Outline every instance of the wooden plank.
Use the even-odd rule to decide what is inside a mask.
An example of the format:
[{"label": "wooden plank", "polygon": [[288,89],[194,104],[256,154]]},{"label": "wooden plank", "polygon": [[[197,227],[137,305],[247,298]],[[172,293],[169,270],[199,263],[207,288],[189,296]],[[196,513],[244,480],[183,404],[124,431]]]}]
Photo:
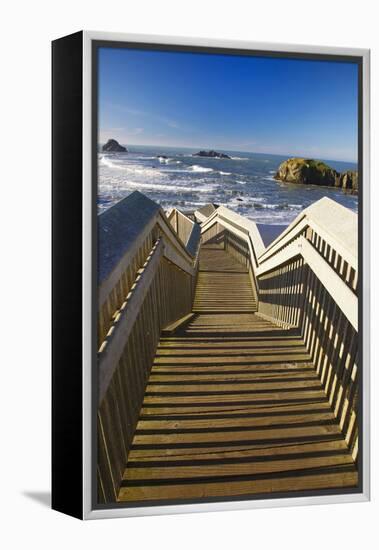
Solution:
[{"label": "wooden plank", "polygon": [[140,420],[137,426],[137,431],[142,434],[144,430],[152,431],[157,430],[168,430],[175,431],[188,430],[201,428],[202,429],[250,427],[279,427],[289,424],[313,424],[325,422],[335,422],[335,418],[333,414],[329,409],[318,413],[311,412],[310,414],[296,413],[298,414],[287,414],[278,416],[272,415],[240,415],[235,414],[234,417],[222,416],[211,418],[177,419],[170,420],[170,419],[161,420],[162,417],[158,420],[144,418]]},{"label": "wooden plank", "polygon": [[272,460],[272,457],[264,457],[264,460],[251,459],[246,462],[236,461],[230,464],[226,464],[220,461],[214,465],[196,463],[196,465],[186,466],[187,465],[174,466],[167,462],[167,467],[162,467],[161,465],[157,467],[147,464],[137,468],[130,466],[125,471],[123,479],[127,481],[139,481],[142,486],[145,480],[176,480],[180,483],[181,478],[186,480],[189,478],[195,482],[200,478],[216,478],[218,482],[222,482],[223,477],[279,473],[284,472],[294,472],[309,469],[317,469],[325,467],[337,467],[343,465],[349,465],[353,467],[354,463],[347,448],[344,454],[337,454],[330,456],[306,456],[291,458],[293,459]]},{"label": "wooden plank", "polygon": [[162,464],[182,461],[190,461],[193,463],[205,461],[217,463],[218,460],[226,461],[251,459],[258,458],[271,459],[279,458],[284,455],[288,456],[315,453],[345,454],[347,450],[346,442],[342,439],[327,439],[317,442],[303,442],[299,444],[294,443],[290,444],[272,444],[266,445],[259,443],[254,445],[226,446],[222,446],[202,449],[196,448],[172,449],[168,448],[162,449],[136,449],[131,451],[129,457],[129,464],[133,466],[144,463],[158,462]]},{"label": "wooden plank", "polygon": [[155,394],[165,396],[165,394],[182,396],[187,394],[200,396],[201,395],[211,395],[216,394],[220,395],[227,394],[237,394],[242,395],[266,392],[295,391],[310,389],[319,389],[320,385],[318,379],[301,380],[291,379],[287,381],[244,381],[244,384],[239,381],[233,381],[229,383],[213,381],[211,382],[206,381],[201,383],[192,381],[185,384],[180,378],[174,383],[166,384],[161,382],[157,383],[150,381],[147,386],[145,395],[152,396]]},{"label": "wooden plank", "polygon": [[320,469],[319,473],[312,475],[301,475],[298,471],[296,476],[289,476],[285,474],[281,477],[265,479],[258,478],[253,480],[216,483],[194,483],[182,485],[168,485],[122,487],[119,494],[118,501],[164,500],[169,499],[201,499],[213,497],[231,497],[270,493],[291,492],[348,487],[356,487],[358,482],[357,473],[349,470],[329,473],[326,468],[324,472]]},{"label": "wooden plank", "polygon": [[162,335],[163,337],[167,337],[173,335],[177,330],[181,328],[185,325],[194,317],[194,313],[192,312],[172,323],[168,325],[164,328],[162,330]]},{"label": "wooden plank", "polygon": [[257,364],[272,363],[295,362],[293,361],[302,362],[307,361],[309,357],[308,353],[280,353],[274,354],[272,351],[267,354],[256,354],[249,357],[241,355],[237,356],[221,356],[217,357],[211,356],[207,357],[195,356],[182,357],[178,356],[156,357],[154,362],[155,366],[160,364],[181,366],[182,365],[201,364],[213,366],[221,363],[225,365],[229,363],[236,364]]},{"label": "wooden plank", "polygon": [[[249,273],[236,273],[236,259],[217,246],[206,250],[203,246],[200,254],[205,266],[215,271],[200,272],[195,294],[194,309],[202,311],[179,326],[175,335],[162,335],[151,369],[140,414],[118,496],[119,501],[137,501],[150,500],[219,498],[340,487],[353,487],[357,485],[357,472],[352,455],[302,340],[294,331],[281,328],[247,310],[253,302]],[[292,269],[282,273],[286,290],[280,315],[290,324],[295,318],[290,296],[298,282],[292,284]],[[351,435],[355,429],[354,422],[350,420]],[[203,313],[205,308],[211,308],[211,312]]]},{"label": "wooden plank", "polygon": [[261,426],[254,429],[235,429],[232,431],[209,431],[202,433],[174,433],[162,434],[158,432],[153,434],[145,435],[138,433],[135,435],[132,448],[143,446],[182,446],[194,444],[198,444],[207,447],[212,443],[223,443],[227,444],[233,442],[241,443],[250,441],[254,442],[261,441],[280,441],[284,443],[288,440],[301,439],[309,440],[308,438],[326,435],[341,436],[341,432],[337,424],[333,425],[285,428],[280,430],[276,429],[261,429]]}]

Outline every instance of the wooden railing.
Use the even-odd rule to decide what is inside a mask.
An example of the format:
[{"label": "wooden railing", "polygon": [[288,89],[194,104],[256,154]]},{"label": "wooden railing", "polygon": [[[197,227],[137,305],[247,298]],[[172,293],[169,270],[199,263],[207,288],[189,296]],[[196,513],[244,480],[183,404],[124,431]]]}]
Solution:
[{"label": "wooden railing", "polygon": [[98,378],[99,396],[98,419],[98,472],[99,502],[114,502],[117,497],[119,488],[144,395],[146,384],[162,329],[191,312],[197,265],[197,249],[194,242],[195,255],[189,252],[168,221],[162,210],[154,203],[139,193],[134,193],[99,216],[99,275],[99,325]]},{"label": "wooden railing", "polygon": [[208,218],[201,225],[202,242],[220,244],[244,266],[248,267],[250,280],[251,280],[254,298],[258,303],[258,287],[256,277],[256,272],[258,268],[258,255],[264,252],[265,248],[259,231],[255,223],[245,218],[226,208],[221,206]]},{"label": "wooden railing", "polygon": [[357,360],[358,346],[358,318],[357,275],[358,271],[357,216],[352,212],[325,197],[305,210],[267,249],[259,258],[257,274],[259,289],[259,313],[285,326],[298,328],[315,367],[354,459],[358,454],[357,388],[358,366]]},{"label": "wooden railing", "polygon": [[243,264],[247,254],[252,273],[252,282],[258,298],[258,314],[285,328],[297,329],[303,339],[352,454],[356,460],[358,449],[357,399],[358,308],[357,215],[328,198],[324,198],[303,211],[269,247],[265,248],[254,223],[223,207],[218,209],[202,223],[202,241],[221,244]]},{"label": "wooden railing", "polygon": [[200,234],[202,243],[215,243],[222,246],[244,266],[248,268],[260,315],[283,327],[298,331],[312,360],[354,459],[358,452],[357,396],[358,364],[358,305],[357,216],[329,199],[322,199],[308,208],[266,249],[256,224],[224,207],[217,208],[200,226],[176,211],[166,216],[159,206],[139,193],[134,193],[99,216],[99,312],[98,345],[99,350],[98,471],[99,502],[115,502],[144,396],[146,384],[162,329],[191,314],[198,265]]},{"label": "wooden railing", "polygon": [[167,214],[167,218],[171,226],[172,226],[179,238],[184,244],[186,246],[191,237],[192,232],[195,226],[199,226],[197,224],[181,212],[175,208],[172,208]]}]

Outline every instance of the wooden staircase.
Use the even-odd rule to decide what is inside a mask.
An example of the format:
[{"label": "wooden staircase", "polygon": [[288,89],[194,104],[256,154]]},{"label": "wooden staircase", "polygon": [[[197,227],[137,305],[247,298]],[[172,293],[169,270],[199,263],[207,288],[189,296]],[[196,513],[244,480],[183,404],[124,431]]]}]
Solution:
[{"label": "wooden staircase", "polygon": [[249,277],[247,268],[238,262],[221,247],[217,245],[203,245],[200,251],[199,268],[197,283],[193,307],[193,311],[198,313],[211,312],[253,312],[257,310],[257,305],[253,293]]},{"label": "wooden staircase", "polygon": [[357,469],[303,342],[295,330],[284,330],[254,313],[256,307],[247,271],[220,247],[202,245],[200,267],[193,310],[196,314],[189,323],[172,336],[161,338],[147,385],[144,399],[118,498],[121,502],[191,502],[199,499],[248,498],[252,496],[295,494],[299,491],[353,487],[357,485]]}]

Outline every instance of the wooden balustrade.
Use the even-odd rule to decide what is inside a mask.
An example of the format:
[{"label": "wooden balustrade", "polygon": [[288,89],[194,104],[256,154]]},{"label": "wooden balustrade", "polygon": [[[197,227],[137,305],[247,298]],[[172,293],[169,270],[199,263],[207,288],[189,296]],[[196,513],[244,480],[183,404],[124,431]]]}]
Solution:
[{"label": "wooden balustrade", "polygon": [[98,347],[103,342],[125,297],[129,292],[136,278],[138,270],[142,267],[153,244],[153,234],[149,233],[143,243],[131,259],[130,264],[126,266],[121,274],[119,279],[107,296],[99,308],[98,325]]},{"label": "wooden balustrade", "polygon": [[279,266],[268,273],[260,276],[258,280],[259,290],[259,313],[264,316],[273,320],[280,326],[289,328],[299,326],[301,313],[303,305],[304,279],[304,260],[299,256],[292,261],[284,265]]},{"label": "wooden balustrade", "polygon": [[308,227],[305,233],[305,237],[341,278],[355,293],[357,293],[358,277],[358,273],[356,267],[352,266],[350,262],[344,259],[343,255],[339,254],[328,241],[317,233],[312,227]]},{"label": "wooden balustrade", "polygon": [[174,208],[169,212],[167,217],[171,225],[177,234],[180,239],[186,246],[191,235],[193,228],[196,224],[190,219],[181,212],[175,208]]},{"label": "wooden balustrade", "polygon": [[[108,255],[117,265],[108,265],[99,273],[108,273],[100,289],[101,308],[98,316],[104,319],[102,311],[106,304],[111,304],[113,313],[102,330],[98,358],[99,367],[98,372],[99,399],[98,416],[98,502],[112,502],[116,499],[134,432],[147,381],[162,329],[190,313],[192,309],[195,276],[198,259],[187,251],[170,226],[161,210],[152,208],[149,200],[138,193],[131,201],[126,199],[108,211],[107,221],[113,216],[120,225],[115,226],[113,222],[99,224],[105,232],[109,251]],[[129,218],[131,207],[147,212],[145,224],[125,248],[125,242],[112,243],[112,231],[114,239],[123,233],[123,223],[130,229]],[[146,242],[151,242],[152,246],[147,250]],[[125,258],[130,259],[131,265],[125,263]],[[103,250],[103,256],[107,256],[108,250]]]},{"label": "wooden balustrade", "polygon": [[335,415],[338,420],[342,432],[355,460],[358,452],[358,434],[357,411],[358,389],[357,385],[358,371],[357,359],[358,347],[358,333],[338,306],[333,297],[321,283],[312,270],[306,267],[307,279],[305,290],[302,320],[300,325],[301,333]]},{"label": "wooden balustrade", "polygon": [[202,231],[202,244],[218,244],[224,248],[224,237],[223,232],[224,234],[225,229],[220,223],[216,222],[212,226],[208,228],[204,231]]},{"label": "wooden balustrade", "polygon": [[[169,325],[189,316],[192,308],[199,258],[200,227],[175,209],[166,217],[158,206],[137,193],[128,204],[116,205],[100,225],[104,242],[111,242],[110,249],[101,249],[101,256],[105,258],[105,266],[100,266],[99,323],[98,495],[99,502],[114,502],[117,498],[152,363],[162,330]],[[201,243],[222,248],[248,270],[259,315],[285,329],[289,329],[301,339],[311,359],[352,456],[356,461],[358,451],[357,390],[359,367],[357,362],[358,344],[357,252],[354,237],[357,233],[356,215],[324,198],[307,209],[266,249],[254,223],[223,207],[213,211],[201,224]],[[133,214],[130,209],[138,211],[138,223],[127,221]]]},{"label": "wooden balustrade", "polygon": [[258,294],[258,314],[284,328],[297,329],[309,353],[355,461],[358,451],[357,392],[358,365],[357,360],[358,337],[357,260],[357,216],[329,199],[324,198],[302,212],[300,216],[267,248],[262,247],[254,232],[254,226],[236,214],[224,208],[215,211],[203,224],[202,242],[221,244],[241,262],[245,261],[246,252],[253,272]]},{"label": "wooden balustrade", "polygon": [[263,275],[258,277],[259,291],[259,313],[283,327],[294,327],[298,329],[318,374],[335,415],[354,459],[356,459],[358,450],[357,401],[357,382],[358,368],[357,364],[358,332],[338,305],[335,299],[301,256],[297,256],[287,263]]},{"label": "wooden balustrade", "polygon": [[[357,262],[356,248],[352,246],[346,251],[338,238],[338,219],[335,220],[337,236],[331,226],[325,231],[318,208],[312,208],[290,226],[285,236],[279,237],[260,258],[258,273],[259,299],[259,313],[283,326],[298,328],[313,362],[343,434],[355,460],[358,452],[357,389],[358,367],[357,363],[358,335]],[[349,219],[344,228],[351,235],[357,234],[356,217],[341,207],[336,208],[323,199],[324,217],[333,223],[333,216],[328,211],[329,205],[338,218]]]}]

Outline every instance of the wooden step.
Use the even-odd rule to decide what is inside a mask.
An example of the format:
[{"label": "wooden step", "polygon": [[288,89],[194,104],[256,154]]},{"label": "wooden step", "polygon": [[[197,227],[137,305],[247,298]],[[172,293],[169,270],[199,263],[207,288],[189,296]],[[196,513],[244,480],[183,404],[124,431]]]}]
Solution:
[{"label": "wooden step", "polygon": [[118,497],[119,502],[185,502],[267,495],[300,494],[304,491],[336,490],[357,487],[358,480],[357,469],[303,342],[295,331],[283,329],[254,313],[256,306],[247,270],[219,246],[201,247],[200,264],[192,317],[175,327],[175,333],[166,332],[160,340],[147,385],[144,399]]}]

